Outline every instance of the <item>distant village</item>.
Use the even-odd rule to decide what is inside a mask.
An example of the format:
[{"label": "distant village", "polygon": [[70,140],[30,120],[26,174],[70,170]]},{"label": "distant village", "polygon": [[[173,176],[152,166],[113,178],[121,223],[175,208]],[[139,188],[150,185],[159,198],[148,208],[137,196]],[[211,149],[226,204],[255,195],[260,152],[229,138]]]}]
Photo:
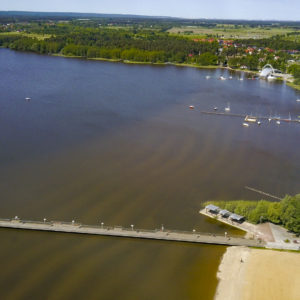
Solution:
[{"label": "distant village", "polygon": [[[279,69],[277,70],[283,72],[287,71],[288,67],[293,64],[300,64],[300,51],[295,49],[289,50],[278,50],[272,49],[268,47],[248,46],[245,44],[238,42],[234,40],[209,38],[205,39],[193,39],[194,42],[209,43],[218,43],[219,47],[219,55],[224,57],[223,65],[226,65],[233,68],[237,68],[247,70],[247,69],[251,70],[260,69],[267,64],[272,64],[274,68]],[[243,64],[244,61],[245,63],[250,55],[251,57],[252,64]],[[189,56],[192,57],[193,55]]]}]

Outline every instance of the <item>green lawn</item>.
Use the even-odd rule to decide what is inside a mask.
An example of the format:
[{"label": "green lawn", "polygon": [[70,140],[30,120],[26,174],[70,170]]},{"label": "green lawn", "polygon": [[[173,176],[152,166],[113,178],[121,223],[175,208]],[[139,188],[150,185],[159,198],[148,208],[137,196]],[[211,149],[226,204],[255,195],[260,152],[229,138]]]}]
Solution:
[{"label": "green lawn", "polygon": [[51,37],[51,35],[47,34],[42,34],[30,33],[20,32],[14,31],[16,32],[0,32],[0,35],[8,35],[10,36],[15,35],[28,36],[26,37],[37,38],[39,40],[43,40]]}]

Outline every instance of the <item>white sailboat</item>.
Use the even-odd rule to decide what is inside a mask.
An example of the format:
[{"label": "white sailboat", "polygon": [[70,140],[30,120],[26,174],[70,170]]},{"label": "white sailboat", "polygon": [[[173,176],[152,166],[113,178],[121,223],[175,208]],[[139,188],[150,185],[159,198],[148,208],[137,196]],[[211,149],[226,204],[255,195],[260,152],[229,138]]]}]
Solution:
[{"label": "white sailboat", "polygon": [[225,106],[225,111],[228,112],[232,109],[230,109],[230,104],[229,102],[226,108]]}]

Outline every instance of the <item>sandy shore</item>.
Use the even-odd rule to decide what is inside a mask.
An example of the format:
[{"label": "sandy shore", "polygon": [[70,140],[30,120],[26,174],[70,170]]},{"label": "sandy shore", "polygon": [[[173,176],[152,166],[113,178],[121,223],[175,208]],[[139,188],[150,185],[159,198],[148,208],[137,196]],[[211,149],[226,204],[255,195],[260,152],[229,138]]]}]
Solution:
[{"label": "sandy shore", "polygon": [[252,249],[244,247],[228,247],[226,252],[219,267],[219,271],[217,275],[219,282],[215,298],[215,300],[263,300],[267,299],[278,300],[300,300],[300,253],[284,252],[269,250],[264,250]]}]

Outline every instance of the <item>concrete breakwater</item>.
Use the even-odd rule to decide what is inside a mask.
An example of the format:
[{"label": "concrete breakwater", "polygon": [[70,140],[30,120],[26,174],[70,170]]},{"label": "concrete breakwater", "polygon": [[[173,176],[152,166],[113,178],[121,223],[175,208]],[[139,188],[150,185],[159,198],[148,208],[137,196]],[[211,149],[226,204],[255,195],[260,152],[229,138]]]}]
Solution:
[{"label": "concrete breakwater", "polygon": [[169,230],[165,229],[151,230],[135,229],[133,225],[131,228],[124,228],[119,226],[113,227],[102,226],[85,225],[73,222],[60,222],[54,221],[48,222],[28,221],[17,219],[0,219],[0,228],[6,228],[28,230],[55,232],[70,233],[107,236],[133,238],[143,239],[160,240],[182,242],[222,245],[229,246],[243,246],[264,247],[264,243],[254,239],[248,239],[241,237],[235,237],[227,235],[226,236],[191,231],[193,232]]}]

